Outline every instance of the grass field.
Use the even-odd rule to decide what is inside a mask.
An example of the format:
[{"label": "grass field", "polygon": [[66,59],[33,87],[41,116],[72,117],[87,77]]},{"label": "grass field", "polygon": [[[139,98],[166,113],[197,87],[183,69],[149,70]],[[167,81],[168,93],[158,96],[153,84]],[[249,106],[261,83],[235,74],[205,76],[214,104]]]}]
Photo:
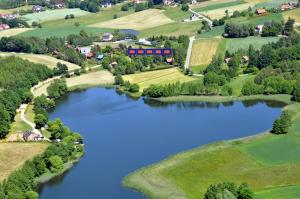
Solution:
[{"label": "grass field", "polygon": [[189,12],[182,11],[180,7],[174,7],[176,8],[168,7],[167,7],[165,11],[162,13],[166,16],[174,21],[176,21],[181,22],[181,21],[190,17],[191,13]]},{"label": "grass field", "polygon": [[38,63],[43,64],[49,67],[49,68],[53,68],[56,67],[57,63],[59,62],[67,65],[70,72],[71,71],[78,69],[82,68],[81,67],[75,64],[61,60],[55,58],[47,55],[32,54],[18,53],[8,53],[2,52],[1,51],[0,56],[17,56],[35,63]]},{"label": "grass field", "polygon": [[227,39],[226,46],[226,50],[227,50],[231,53],[233,53],[239,50],[240,49],[247,50],[251,44],[255,47],[253,48],[259,49],[265,44],[266,44],[279,41],[279,37],[246,37],[248,38],[243,38]]},{"label": "grass field", "polygon": [[190,66],[194,66],[208,64],[210,63],[213,57],[216,53],[219,45],[221,41],[221,39],[200,39],[193,42],[192,52],[190,60]]},{"label": "grass field", "polygon": [[300,23],[300,8],[299,8],[289,11],[283,13],[283,16],[285,21],[288,20],[289,17],[295,19],[296,23]]},{"label": "grass field", "polygon": [[6,36],[6,37],[10,36],[14,36],[28,31],[33,30],[32,28],[12,28],[14,29],[9,29],[0,31],[0,37]]},{"label": "grass field", "polygon": [[202,25],[201,21],[196,21],[194,22],[187,23],[185,22],[179,22],[171,23],[159,26],[152,28],[146,29],[139,32],[139,36],[140,38],[144,37],[159,36],[161,35],[172,36],[187,35],[191,36],[197,34],[197,30],[199,30],[200,29]]},{"label": "grass field", "polygon": [[128,29],[141,30],[163,25],[174,22],[169,18],[167,17],[163,14],[164,11],[156,9],[149,9],[144,11],[143,11],[132,14],[119,18],[91,25],[91,27],[106,28],[110,28],[112,27],[116,29]]},{"label": "grass field", "polygon": [[20,115],[20,113],[17,113],[15,117],[13,123],[12,121],[11,127],[9,133],[9,134],[18,133],[22,133],[28,130],[31,130],[31,126],[26,123],[25,122],[21,120]]},{"label": "grass field", "polygon": [[[69,89],[74,89],[84,87],[102,85],[110,85],[114,84],[114,77],[110,72],[106,71],[97,71],[93,72],[90,72],[85,74],[79,75],[81,76],[76,76],[69,78],[66,79],[66,82]],[[43,94],[47,95],[47,88],[51,83],[52,82],[47,82],[49,83],[44,84],[37,88],[33,91],[33,95],[36,97],[41,95]]]},{"label": "grass field", "polygon": [[90,13],[85,11],[78,9],[80,8],[77,8],[73,9],[63,9],[47,10],[43,12],[27,14],[22,16],[25,20],[27,20],[30,25],[33,21],[41,23],[47,21],[55,20],[60,19],[64,19],[66,15],[73,14],[74,14],[75,18],[81,16],[83,16],[88,14]]},{"label": "grass field", "polygon": [[234,1],[225,2],[223,3],[221,2],[217,4],[209,5],[205,7],[201,7],[196,9],[194,9],[194,11],[199,12],[207,11],[212,10],[223,8],[227,8],[233,6],[234,6],[246,3],[246,1],[242,0],[236,0]]},{"label": "grass field", "polygon": [[48,143],[0,143],[0,171],[1,169],[0,176],[0,181],[4,180],[6,178],[14,171],[22,166],[25,162],[26,161],[43,152],[48,147]]},{"label": "grass field", "polygon": [[133,187],[141,191],[154,198],[160,198],[173,199],[177,198],[186,199],[186,198],[193,199],[203,198],[204,193],[209,185],[224,181],[233,181],[237,183],[247,182],[256,193],[258,199],[280,198],[291,199],[298,198],[299,194],[300,170],[300,157],[299,153],[300,131],[300,104],[292,104],[285,108],[294,112],[293,124],[288,134],[279,136],[276,136],[268,133],[238,140],[219,142],[178,154],[159,163],[137,171],[124,179],[124,186]]},{"label": "grass field", "polygon": [[195,78],[187,76],[186,76],[179,71],[179,69],[175,68],[171,68],[169,69],[157,70],[155,71],[145,72],[129,75],[124,75],[123,78],[125,81],[129,81],[131,83],[135,83],[139,84],[141,90],[148,87],[152,84],[157,84],[162,85],[170,83],[182,82],[186,82],[190,81],[195,80]]},{"label": "grass field", "polygon": [[262,8],[264,7],[269,9],[272,8],[278,8],[282,5],[280,4],[287,3],[296,3],[299,1],[297,0],[269,0],[271,1],[262,2],[255,5],[255,8]]}]

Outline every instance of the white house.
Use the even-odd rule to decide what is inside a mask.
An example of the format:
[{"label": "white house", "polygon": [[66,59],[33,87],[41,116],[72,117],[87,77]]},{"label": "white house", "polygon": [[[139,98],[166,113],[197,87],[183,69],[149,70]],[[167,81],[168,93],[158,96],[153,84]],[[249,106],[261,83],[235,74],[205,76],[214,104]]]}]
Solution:
[{"label": "white house", "polygon": [[255,29],[257,33],[261,34],[263,29],[264,25],[257,25]]},{"label": "white house", "polygon": [[103,3],[102,4],[103,9],[104,8],[108,8],[112,7],[112,6],[111,2],[107,1]]},{"label": "white house", "polygon": [[152,45],[152,43],[144,38],[140,39],[139,38],[138,44],[145,45]]},{"label": "white house", "polygon": [[104,33],[102,37],[102,41],[107,42],[112,40],[113,39],[113,35],[110,33]]},{"label": "white house", "polygon": [[166,5],[171,5],[173,2],[173,0],[163,0],[163,4]]},{"label": "white house", "polygon": [[198,2],[195,0],[191,0],[191,4],[196,4]]},{"label": "white house", "polygon": [[199,20],[199,17],[197,15],[193,14],[190,16],[190,21],[194,21]]}]

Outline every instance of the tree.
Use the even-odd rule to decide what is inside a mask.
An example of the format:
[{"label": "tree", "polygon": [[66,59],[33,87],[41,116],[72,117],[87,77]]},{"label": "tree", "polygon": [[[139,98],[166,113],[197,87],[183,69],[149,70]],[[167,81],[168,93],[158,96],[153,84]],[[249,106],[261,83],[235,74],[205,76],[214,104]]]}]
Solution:
[{"label": "tree", "polygon": [[254,194],[253,191],[249,188],[248,184],[244,183],[243,183],[238,187],[237,194],[238,195],[237,199],[250,199],[254,198]]},{"label": "tree", "polygon": [[182,4],[181,10],[186,12],[187,10],[188,12],[189,8],[188,4]]},{"label": "tree", "polygon": [[36,116],[35,114],[34,121],[35,125],[36,123],[36,128],[39,129],[43,127],[47,124],[48,119],[45,115],[41,114],[37,114]]},{"label": "tree", "polygon": [[294,28],[295,20],[291,18],[288,18],[287,22],[286,22],[284,27],[283,34],[288,36],[293,32]]},{"label": "tree", "polygon": [[300,79],[298,79],[295,85],[295,87],[293,93],[293,100],[297,102],[300,102]]},{"label": "tree", "polygon": [[64,165],[62,164],[64,164],[60,156],[56,155],[53,156],[52,155],[49,159],[50,167],[51,172],[53,173],[57,173],[61,171],[64,167]]},{"label": "tree", "polygon": [[132,93],[137,92],[139,91],[139,85],[135,83],[133,84],[131,84],[129,88],[129,92],[134,92]]},{"label": "tree", "polygon": [[273,129],[272,127],[271,133],[276,134],[284,134],[288,133],[288,131],[291,125],[291,118],[292,120],[291,113],[288,111],[284,111],[279,118],[276,119],[273,124]]},{"label": "tree", "polygon": [[59,80],[54,80],[54,82],[50,84],[48,88],[47,89],[48,94],[50,98],[56,99],[65,94],[68,90],[67,85],[65,79],[57,79]]},{"label": "tree", "polygon": [[223,62],[223,60],[221,56],[220,55],[218,56],[215,55],[212,59],[212,60],[208,66],[207,67],[205,71],[205,73],[212,72],[214,72],[218,74],[221,73],[221,69]]}]

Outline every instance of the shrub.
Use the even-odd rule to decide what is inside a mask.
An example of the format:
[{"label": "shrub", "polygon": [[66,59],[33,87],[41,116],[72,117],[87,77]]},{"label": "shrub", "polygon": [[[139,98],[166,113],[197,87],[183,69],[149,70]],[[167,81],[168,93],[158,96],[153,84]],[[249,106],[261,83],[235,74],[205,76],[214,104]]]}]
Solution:
[{"label": "shrub", "polygon": [[133,85],[132,83],[129,87],[129,92],[138,92],[139,90],[139,85],[135,83]]},{"label": "shrub", "polygon": [[50,167],[51,172],[53,173],[57,173],[61,171],[64,167],[63,162],[60,156],[56,155],[53,156],[52,155],[49,159]]}]

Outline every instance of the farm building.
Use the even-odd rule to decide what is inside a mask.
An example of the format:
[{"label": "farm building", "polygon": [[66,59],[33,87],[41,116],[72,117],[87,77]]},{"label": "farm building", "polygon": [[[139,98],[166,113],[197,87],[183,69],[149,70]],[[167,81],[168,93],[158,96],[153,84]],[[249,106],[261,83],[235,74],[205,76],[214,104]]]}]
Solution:
[{"label": "farm building", "polygon": [[138,4],[142,1],[139,0],[133,0],[133,3]]},{"label": "farm building", "polygon": [[106,42],[111,41],[112,41],[113,37],[114,36],[110,33],[104,33],[102,37],[102,41]]},{"label": "farm building", "polygon": [[102,7],[104,8],[108,8],[112,7],[112,6],[111,2],[107,1],[106,1],[102,3]]},{"label": "farm building", "polygon": [[33,5],[32,10],[34,12],[39,12],[43,11],[43,7],[39,5]]},{"label": "farm building", "polygon": [[174,3],[174,1],[172,0],[163,0],[163,4],[166,5],[170,5]]},{"label": "farm building", "polygon": [[259,34],[261,34],[263,29],[264,25],[257,25],[255,28],[256,32]]},{"label": "farm building", "polygon": [[194,21],[199,20],[199,18],[196,14],[192,14],[190,17],[190,21]]},{"label": "farm building", "polygon": [[101,60],[105,57],[104,56],[103,54],[99,54],[96,58],[97,60]]},{"label": "farm building", "polygon": [[118,65],[119,64],[115,61],[116,62],[112,62],[110,65],[114,68],[116,68]]},{"label": "farm building", "polygon": [[92,52],[90,47],[81,47],[80,49],[79,47],[79,52],[82,54],[86,56],[86,58],[90,59],[90,58],[94,57],[94,53]]},{"label": "farm building", "polygon": [[232,58],[228,57],[224,59],[224,61],[227,65],[231,60],[231,59]]},{"label": "farm building", "polygon": [[249,57],[247,56],[243,56],[242,59],[242,63],[244,63],[244,64],[249,62]]},{"label": "farm building", "polygon": [[5,30],[10,28],[10,26],[6,24],[0,24],[0,30]]},{"label": "farm building", "polygon": [[261,15],[263,15],[267,13],[267,11],[265,9],[261,8],[262,9],[257,9],[256,12],[256,14]]},{"label": "farm building", "polygon": [[152,43],[144,38],[140,39],[139,38],[138,44],[145,45],[152,45]]},{"label": "farm building", "polygon": [[286,4],[282,4],[281,6],[281,10],[284,11],[293,9],[297,6],[296,5],[292,3],[288,3]]},{"label": "farm building", "polygon": [[191,0],[191,4],[197,4],[197,1],[195,0]]}]

